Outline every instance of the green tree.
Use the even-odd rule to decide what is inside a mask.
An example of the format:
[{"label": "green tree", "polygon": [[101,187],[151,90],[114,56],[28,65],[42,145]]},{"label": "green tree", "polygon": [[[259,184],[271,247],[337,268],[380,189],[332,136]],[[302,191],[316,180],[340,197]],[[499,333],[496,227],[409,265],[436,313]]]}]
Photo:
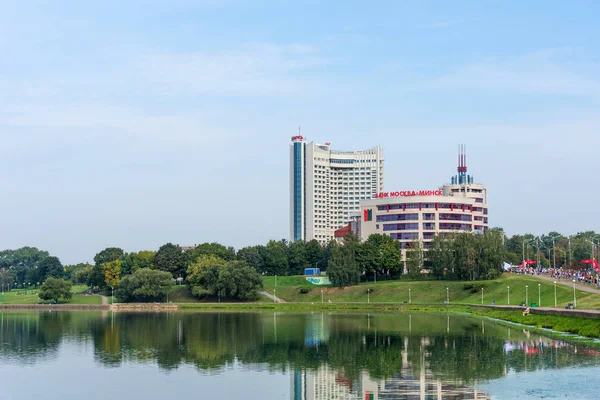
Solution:
[{"label": "green tree", "polygon": [[264,270],[259,272],[272,276],[277,275],[282,276],[287,275],[288,269],[287,246],[283,241],[278,241],[270,240],[266,246],[265,251],[265,259]]},{"label": "green tree", "polygon": [[173,277],[169,272],[157,270],[153,270],[146,268],[138,270],[131,275],[123,276],[115,293],[118,299],[122,302],[138,301],[143,302],[160,300],[165,297],[173,283]]},{"label": "green tree", "polygon": [[262,271],[264,268],[264,259],[265,247],[260,245],[256,246],[250,246],[239,249],[236,256],[238,260],[243,261],[249,266],[253,268],[258,271]]},{"label": "green tree", "polygon": [[[85,263],[80,263],[78,264],[72,265],[68,265],[64,267],[65,272],[64,275],[64,279],[73,281],[74,283],[75,276],[77,272],[82,270],[89,266],[89,264]],[[85,283],[85,281],[81,282],[78,283]]]},{"label": "green tree", "polygon": [[[22,283],[26,281],[31,282],[37,282],[37,272],[34,271],[41,260],[50,256],[49,252],[40,250],[34,247],[24,247],[16,250],[5,250],[0,252],[0,268],[5,268],[12,269],[15,274],[16,281]],[[29,278],[27,275],[29,272]]]},{"label": "green tree", "polygon": [[443,278],[447,271],[454,271],[454,260],[452,240],[452,237],[443,237],[439,235],[436,235],[431,242],[431,243],[426,255],[430,265],[432,274],[439,279]]},{"label": "green tree", "polygon": [[157,254],[153,251],[143,250],[145,251],[135,252],[129,253],[124,257],[122,265],[122,275],[127,275],[132,273],[142,268],[152,268],[154,262],[155,254]]},{"label": "green tree", "polygon": [[210,295],[212,288],[214,288],[218,281],[219,269],[226,265],[226,261],[212,254],[205,254],[199,256],[194,263],[189,266],[187,272],[187,279],[190,285],[192,294],[197,297],[202,297],[206,295]]},{"label": "green tree", "polygon": [[13,285],[12,285],[15,280],[15,276],[13,271],[11,269],[3,268],[4,269],[0,269],[0,286],[1,284],[3,288],[8,288],[9,291],[11,289]]},{"label": "green tree", "polygon": [[98,253],[94,256],[94,260],[95,264],[91,273],[88,277],[88,281],[87,282],[88,286],[102,288],[106,287],[105,277],[104,272],[103,265],[114,261],[122,259],[124,256],[124,252],[121,248],[113,247],[108,247]]},{"label": "green tree", "polygon": [[260,296],[259,291],[263,286],[263,280],[260,274],[257,273],[256,270],[250,267],[241,261],[230,261],[224,267],[219,269],[218,282],[217,287],[213,289],[214,293],[219,293],[227,298],[239,301],[248,301],[257,300]]},{"label": "green tree", "polygon": [[37,279],[32,279],[32,284],[34,280],[38,282],[45,281],[48,277],[57,278],[63,278],[64,274],[63,266],[58,258],[53,256],[49,256],[41,260],[38,264],[38,270]]},{"label": "green tree", "polygon": [[214,242],[212,243],[203,243],[194,247],[193,249],[190,249],[185,252],[185,260],[186,266],[194,262],[199,256],[204,255],[213,255],[222,259],[226,261],[230,261],[235,259],[236,255],[234,247],[227,247],[218,243]]},{"label": "green tree", "polygon": [[94,266],[90,265],[86,265],[83,269],[77,269],[72,275],[72,280],[74,284],[89,284],[90,279],[92,275]]},{"label": "green tree", "polygon": [[290,244],[288,248],[288,257],[289,275],[303,275],[305,269],[312,266],[308,263],[306,249],[306,243],[302,241],[297,241]]},{"label": "green tree", "polygon": [[44,300],[54,300],[56,303],[61,298],[68,300],[72,299],[72,294],[71,290],[72,286],[70,282],[60,279],[50,277],[43,284],[40,289],[39,297]]},{"label": "green tree", "polygon": [[309,241],[305,245],[305,254],[306,260],[309,266],[313,267],[317,267],[325,271],[327,267],[327,262],[323,260],[324,256],[324,250],[320,243],[314,239]]},{"label": "green tree", "polygon": [[453,242],[453,248],[455,272],[456,277],[461,280],[475,280],[478,273],[477,267],[478,268],[480,253],[477,243],[478,237],[471,233],[459,233],[454,235]]},{"label": "green tree", "polygon": [[478,262],[478,270],[475,279],[479,279],[490,280],[495,279],[501,275],[503,271],[503,264],[506,259],[506,254],[504,244],[504,237],[501,232],[490,230],[479,236],[476,241],[480,247],[479,251],[480,255]]},{"label": "green tree", "polygon": [[422,270],[424,265],[423,258],[423,249],[421,243],[418,239],[410,243],[410,247],[406,251],[406,268],[409,276],[413,279],[417,279],[421,277]]},{"label": "green tree", "polygon": [[185,273],[184,269],[185,265],[182,250],[179,246],[171,243],[167,243],[159,248],[154,258],[153,268],[159,270],[169,272],[175,276],[181,276]]},{"label": "green tree", "polygon": [[332,255],[330,260],[329,260],[327,272],[329,278],[334,285],[341,287],[357,284],[360,283],[361,269],[356,259],[356,247],[353,245],[351,237],[348,242],[342,245],[336,245],[332,246]]},{"label": "green tree", "polygon": [[120,248],[113,247],[109,247],[101,251],[94,256],[94,261],[96,266],[101,266],[107,263],[120,259],[124,256],[124,251]]}]

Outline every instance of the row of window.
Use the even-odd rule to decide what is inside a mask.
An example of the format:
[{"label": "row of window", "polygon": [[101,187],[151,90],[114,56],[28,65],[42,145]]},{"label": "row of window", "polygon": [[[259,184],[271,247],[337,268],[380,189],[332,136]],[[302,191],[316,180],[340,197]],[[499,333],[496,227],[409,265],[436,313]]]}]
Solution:
[{"label": "row of window", "polygon": [[468,214],[456,214],[444,213],[440,213],[439,216],[439,220],[442,221],[472,221],[472,215]]},{"label": "row of window", "polygon": [[418,214],[416,213],[412,213],[410,214],[391,214],[377,215],[376,218],[376,222],[382,222],[401,221],[405,221],[418,220]]},{"label": "row of window", "polygon": [[418,232],[408,232],[404,233],[391,233],[390,235],[393,239],[400,240],[417,240],[418,238]]},{"label": "row of window", "polygon": [[412,230],[418,230],[419,225],[417,224],[419,223],[404,223],[400,224],[384,224],[383,227],[383,231],[393,231]]},{"label": "row of window", "polygon": [[458,204],[436,203],[402,203],[404,204],[399,204],[377,205],[378,211],[402,210],[411,209],[445,209],[456,210],[460,209],[464,211],[468,211],[472,210],[481,212],[483,209],[479,207],[472,206],[468,204]]}]

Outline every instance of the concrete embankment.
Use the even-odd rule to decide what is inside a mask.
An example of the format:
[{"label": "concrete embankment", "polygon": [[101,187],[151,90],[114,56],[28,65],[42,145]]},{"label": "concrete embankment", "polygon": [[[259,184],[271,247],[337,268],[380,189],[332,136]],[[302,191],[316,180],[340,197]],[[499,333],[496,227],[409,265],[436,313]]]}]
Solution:
[{"label": "concrete embankment", "polygon": [[0,304],[0,310],[21,310],[26,311],[41,310],[45,311],[49,310],[62,311],[105,311],[110,310],[110,306],[106,305],[102,305],[78,304]]},{"label": "concrete embankment", "polygon": [[[530,308],[530,314],[551,315],[565,317],[575,317],[593,319],[600,319],[600,310],[565,309],[538,307],[535,308]],[[505,310],[513,310],[524,311],[527,307],[519,306],[502,306],[480,305],[464,305],[467,306],[490,309]]]},{"label": "concrete embankment", "polygon": [[[432,304],[380,303],[361,303],[342,302],[338,303],[212,303],[123,303],[108,305],[62,304],[33,304],[29,305],[15,304],[0,304],[0,310],[44,310],[67,311],[124,311],[128,312],[135,311],[176,311],[180,309],[217,310],[221,309],[236,310],[268,309],[286,311],[316,309],[358,311],[356,310],[378,311],[409,311],[434,308],[439,311],[453,311],[453,309],[463,307],[480,308],[492,310],[523,311],[526,307],[516,306],[500,306],[465,304],[454,304],[450,305]],[[565,317],[575,317],[593,319],[600,319],[600,311],[596,310],[545,308],[530,308],[530,314],[551,315]]]}]

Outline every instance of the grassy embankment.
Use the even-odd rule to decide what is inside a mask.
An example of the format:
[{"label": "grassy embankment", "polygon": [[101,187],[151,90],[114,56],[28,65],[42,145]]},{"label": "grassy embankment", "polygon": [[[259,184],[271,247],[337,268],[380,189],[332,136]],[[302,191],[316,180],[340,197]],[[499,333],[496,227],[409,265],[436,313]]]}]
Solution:
[{"label": "grassy embankment", "polygon": [[[481,289],[483,287],[484,303],[490,305],[495,298],[495,305],[508,305],[508,287],[510,287],[510,305],[517,305],[526,301],[526,286],[528,286],[528,303],[538,303],[538,284],[540,284],[541,307],[554,307],[554,284],[534,277],[511,274],[505,274],[496,280],[471,282],[457,281],[385,281],[373,282],[342,288],[317,286],[308,282],[301,276],[277,277],[277,288],[274,277],[264,277],[265,290],[272,294],[275,290],[278,297],[289,302],[321,302],[321,290],[323,294],[323,302],[354,302],[403,303],[409,301],[409,289],[412,304],[442,304],[447,298],[447,287],[450,304],[482,304]],[[600,309],[600,295],[576,290],[578,309]],[[556,289],[557,306],[562,307],[573,302],[573,288],[557,284]],[[310,291],[302,294],[302,289]],[[368,296],[367,289],[371,291]]]},{"label": "grassy embankment", "polygon": [[[205,299],[198,299],[192,296],[187,286],[174,286],[170,289],[168,298],[169,302],[178,303],[196,303],[200,304],[205,303],[216,303],[219,301],[218,297],[213,297]],[[272,303],[272,301],[262,296],[256,303]],[[232,302],[228,300],[222,299],[222,303],[235,304],[248,304],[246,303],[240,303]]]},{"label": "grassy embankment", "polygon": [[[4,293],[4,298],[3,300],[4,304],[36,304],[42,302],[48,303],[51,301],[44,301],[40,300],[37,293],[39,293],[39,289],[32,289],[31,292],[35,292],[37,294],[21,294],[17,295],[17,293],[26,293],[27,290],[20,289],[16,290],[12,290]],[[101,304],[101,297],[96,295],[87,296],[74,294],[70,301],[59,300],[58,304]],[[88,288],[84,285],[77,286],[73,286],[71,290],[74,293],[79,293],[84,291]],[[0,294],[0,304],[2,301],[2,297]]]}]

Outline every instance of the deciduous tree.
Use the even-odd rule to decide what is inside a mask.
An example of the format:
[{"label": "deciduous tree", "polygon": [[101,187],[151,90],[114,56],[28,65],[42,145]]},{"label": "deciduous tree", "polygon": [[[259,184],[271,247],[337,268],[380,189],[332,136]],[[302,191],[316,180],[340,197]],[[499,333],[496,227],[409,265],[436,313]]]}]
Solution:
[{"label": "deciduous tree", "polygon": [[124,276],[120,282],[118,288],[115,293],[118,299],[123,302],[139,301],[143,302],[161,300],[165,297],[173,283],[173,277],[169,272],[157,270],[152,270],[147,268],[143,268],[130,275]]},{"label": "deciduous tree", "polygon": [[57,303],[60,298],[62,298],[66,300],[70,300],[72,296],[71,290],[72,286],[70,282],[60,279],[50,277],[43,284],[40,289],[39,297],[44,300],[53,300]]}]

